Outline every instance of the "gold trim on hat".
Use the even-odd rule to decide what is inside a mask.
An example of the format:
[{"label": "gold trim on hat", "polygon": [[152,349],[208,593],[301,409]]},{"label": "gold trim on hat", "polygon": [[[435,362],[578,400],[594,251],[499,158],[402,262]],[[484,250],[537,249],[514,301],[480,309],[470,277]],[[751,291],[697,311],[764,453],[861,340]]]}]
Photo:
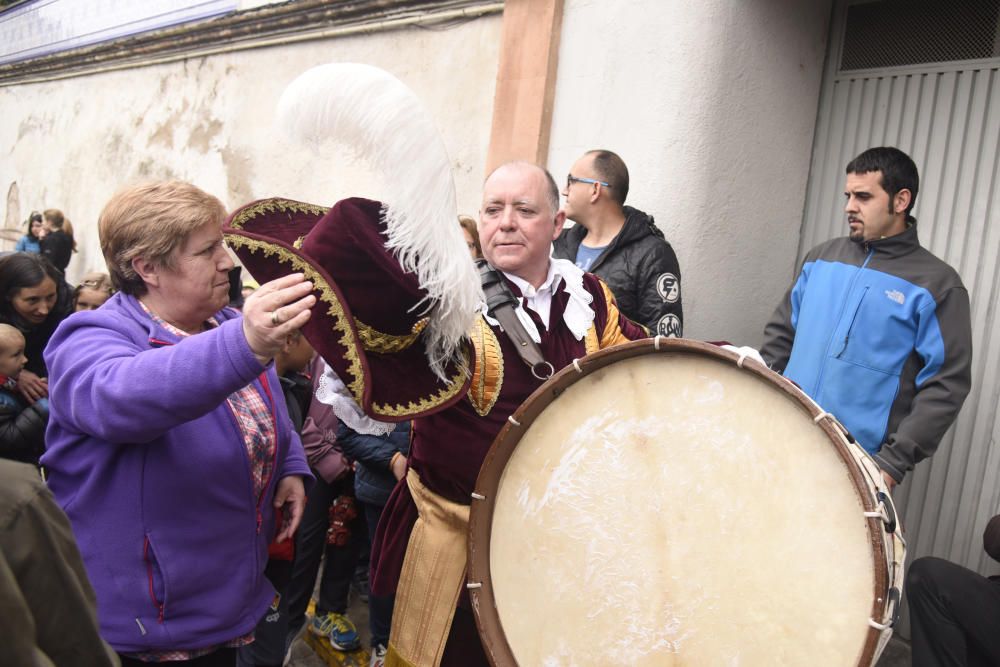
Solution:
[{"label": "gold trim on hat", "polygon": [[499,341],[495,333],[481,315],[476,321],[471,336],[475,351],[475,367],[468,396],[471,403],[478,415],[487,416],[498,399],[504,378],[503,355]]},{"label": "gold trim on hat", "polygon": [[328,208],[287,199],[279,198],[272,198],[250,204],[239,210],[235,217],[230,221],[229,226],[235,229],[241,229],[245,223],[251,219],[264,214],[272,214],[278,212],[307,213],[322,217],[328,212]]},{"label": "gold trim on hat", "polygon": [[403,335],[393,335],[379,331],[355,318],[354,322],[363,347],[366,351],[385,354],[397,353],[410,347],[416,340],[429,323],[429,318],[425,317],[417,321],[412,328],[411,333]]},{"label": "gold trim on hat", "polygon": [[[345,358],[348,363],[347,372],[354,380],[345,383],[357,405],[363,405],[365,382],[360,355],[363,351],[387,354],[397,353],[413,345],[428,324],[430,318],[423,318],[414,324],[409,334],[394,335],[381,332],[358,320],[353,320],[357,334],[355,339],[347,318],[347,310],[327,281],[307,260],[277,243],[248,238],[231,232],[223,234],[231,248],[244,248],[252,253],[263,252],[265,257],[276,256],[279,261],[292,266],[293,270],[302,272],[320,294],[320,300],[328,305],[328,314],[333,318],[333,329],[340,334],[339,343],[345,350]],[[463,357],[454,374],[443,387],[429,396],[402,404],[371,404],[371,414],[392,417],[403,417],[428,411],[454,398],[465,385],[468,375],[468,352],[463,352]],[[280,198],[274,198],[250,204],[239,210],[227,225],[234,230],[242,230],[245,224],[258,216],[279,213],[306,213],[321,217],[328,212],[328,208]],[[298,237],[294,245],[298,249],[305,237]]]},{"label": "gold trim on hat", "polygon": [[398,417],[424,413],[443,404],[451,399],[464,387],[468,374],[468,354],[464,351],[461,362],[457,364],[456,371],[448,381],[447,385],[429,396],[413,401],[408,401],[406,405],[397,403],[393,405],[372,403],[372,412],[375,416]]},{"label": "gold trim on hat", "polygon": [[314,269],[307,261],[278,245],[227,233],[224,238],[231,248],[245,248],[252,253],[260,251],[264,253],[264,257],[277,256],[279,261],[291,265],[293,270],[302,272],[307,280],[311,281],[320,294],[320,300],[328,305],[327,313],[333,318],[333,328],[340,333],[339,344],[345,348],[345,356],[348,362],[347,372],[355,379],[345,383],[358,405],[363,405],[364,383],[361,360],[353,338],[344,307],[333,290],[319,272]]}]

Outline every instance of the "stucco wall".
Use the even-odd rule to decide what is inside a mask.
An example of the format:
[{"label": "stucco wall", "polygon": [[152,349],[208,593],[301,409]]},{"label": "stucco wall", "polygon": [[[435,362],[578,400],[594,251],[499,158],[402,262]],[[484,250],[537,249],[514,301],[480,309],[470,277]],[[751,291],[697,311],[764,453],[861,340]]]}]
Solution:
[{"label": "stucco wall", "polygon": [[683,0],[566,0],[548,165],[560,182],[575,159],[589,148],[607,148],[620,154],[630,169],[631,184],[627,203],[651,213],[677,252],[683,276],[686,337],[759,344],[763,325],[791,280],[799,236],[828,29],[831,2],[804,0],[704,0],[696,3]]},{"label": "stucco wall", "polygon": [[381,196],[379,181],[364,164],[342,154],[318,155],[283,144],[273,129],[274,108],[281,91],[294,77],[311,66],[333,61],[370,63],[392,72],[415,90],[437,120],[456,170],[459,210],[476,214],[488,143],[497,64],[501,17],[495,14],[444,30],[404,29],[247,51],[27,85],[0,87],[0,186],[5,197],[3,219],[9,227],[23,221],[32,209],[61,208],[74,224],[80,249],[67,270],[72,281],[88,269],[103,267],[95,224],[103,203],[125,183],[152,178],[188,179],[235,207],[256,198],[279,195],[327,205],[347,195]]}]

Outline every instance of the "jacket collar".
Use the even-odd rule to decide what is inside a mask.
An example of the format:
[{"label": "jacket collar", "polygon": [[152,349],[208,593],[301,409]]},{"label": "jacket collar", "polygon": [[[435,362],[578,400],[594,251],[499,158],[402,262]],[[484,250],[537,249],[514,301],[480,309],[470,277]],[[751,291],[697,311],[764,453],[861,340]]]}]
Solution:
[{"label": "jacket collar", "polygon": [[[116,300],[119,307],[132,319],[146,329],[149,345],[156,347],[176,344],[183,339],[154,321],[145,311],[140,304],[137,298],[131,295],[120,292],[112,296],[112,300]],[[230,308],[224,308],[214,315],[215,319],[221,324],[225,321],[240,316]]]},{"label": "jacket collar", "polygon": [[626,217],[626,221],[624,226],[615,240],[620,239],[622,243],[627,242],[632,242],[648,236],[655,236],[665,240],[663,232],[655,225],[653,216],[642,211],[629,206],[624,206],[624,212]]},{"label": "jacket collar", "polygon": [[901,257],[912,252],[920,247],[915,219],[910,216],[907,220],[907,228],[899,234],[893,236],[871,241],[858,243],[865,253],[871,251],[889,258]]},{"label": "jacket collar", "polygon": [[[633,243],[647,236],[658,236],[661,240],[665,238],[661,230],[655,225],[653,217],[638,209],[628,206],[624,206],[625,223],[616,236],[610,241],[601,254],[592,264],[589,271],[593,273],[618,247]],[[558,244],[562,242],[569,257],[574,261],[579,248],[588,231],[577,222],[571,227],[564,230],[556,242]]]}]

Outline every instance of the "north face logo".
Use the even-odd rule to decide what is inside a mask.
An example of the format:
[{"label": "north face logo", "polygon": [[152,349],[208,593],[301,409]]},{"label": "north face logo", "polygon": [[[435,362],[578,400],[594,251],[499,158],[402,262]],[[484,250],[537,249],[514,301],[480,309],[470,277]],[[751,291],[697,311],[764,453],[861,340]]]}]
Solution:
[{"label": "north face logo", "polygon": [[887,298],[901,305],[903,305],[905,301],[905,297],[903,293],[897,290],[886,290],[885,294]]}]

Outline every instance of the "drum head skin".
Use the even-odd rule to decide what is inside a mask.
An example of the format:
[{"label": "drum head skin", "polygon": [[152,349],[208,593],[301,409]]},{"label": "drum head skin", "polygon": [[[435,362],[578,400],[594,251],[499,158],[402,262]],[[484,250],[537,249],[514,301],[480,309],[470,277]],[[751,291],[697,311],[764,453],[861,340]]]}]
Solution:
[{"label": "drum head skin", "polygon": [[871,659],[875,637],[867,622],[879,605],[874,590],[885,590],[884,558],[869,519],[861,479],[837,431],[812,420],[816,409],[789,384],[755,362],[739,369],[734,355],[704,344],[682,341],[653,349],[653,341],[642,341],[587,357],[578,370],[567,368],[528,399],[495,442],[480,474],[470,528],[470,587],[484,645],[494,664],[530,666],[685,665],[857,665]]}]

